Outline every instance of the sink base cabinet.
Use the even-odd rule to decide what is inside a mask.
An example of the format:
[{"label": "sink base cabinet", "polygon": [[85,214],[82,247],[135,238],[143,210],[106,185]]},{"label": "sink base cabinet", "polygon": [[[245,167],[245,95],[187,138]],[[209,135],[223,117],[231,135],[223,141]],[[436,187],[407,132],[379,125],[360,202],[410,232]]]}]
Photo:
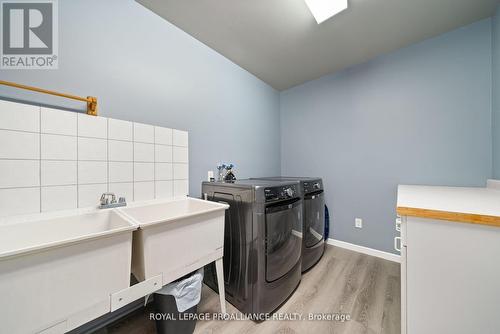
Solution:
[{"label": "sink base cabinet", "polygon": [[402,261],[401,265],[402,275],[402,334],[439,334],[443,333],[466,334],[474,333],[495,334],[500,332],[500,318],[497,313],[500,303],[500,267],[497,262],[500,255],[500,231],[499,227],[408,217],[403,217],[402,234]]},{"label": "sink base cabinet", "polygon": [[0,332],[12,334],[39,333],[63,333],[71,330],[110,311],[110,295],[128,287],[130,283],[130,270],[132,242],[132,230],[110,236],[50,249],[41,252],[11,257],[0,260]]}]

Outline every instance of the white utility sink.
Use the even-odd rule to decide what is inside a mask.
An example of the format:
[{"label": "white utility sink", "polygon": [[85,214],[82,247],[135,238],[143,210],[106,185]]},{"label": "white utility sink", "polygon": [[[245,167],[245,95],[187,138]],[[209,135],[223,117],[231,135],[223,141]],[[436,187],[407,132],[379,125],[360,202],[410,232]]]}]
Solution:
[{"label": "white utility sink", "polygon": [[190,198],[119,209],[125,215],[135,222],[140,229],[134,233],[132,263],[132,273],[141,281],[161,275],[163,285],[183,276],[212,262],[216,262],[222,309],[225,313],[224,294],[224,288],[222,274],[222,262],[224,239],[224,228],[225,210],[230,207],[225,204]]},{"label": "white utility sink", "polygon": [[40,332],[63,333],[110,311],[110,295],[128,287],[130,283],[130,274],[132,234],[138,228],[119,212],[114,210],[104,210],[84,213],[58,214],[41,214],[34,218],[0,225],[0,331],[11,334],[20,333],[36,333]]},{"label": "white utility sink", "polygon": [[53,218],[43,218],[29,222],[0,225],[0,258],[64,245],[89,239],[96,238],[124,231],[134,230],[134,226],[120,214],[114,211],[108,210],[72,215]]},{"label": "white utility sink", "polygon": [[140,205],[119,209],[135,221],[139,226],[144,227],[156,224],[171,222],[199,215],[204,215],[216,212],[220,214],[224,214],[224,212],[229,206],[224,204],[192,198],[182,198],[184,199],[147,204],[138,204]]},{"label": "white utility sink", "polygon": [[[65,212],[44,213],[31,216],[10,217],[0,219],[0,333],[18,334],[31,333],[64,333],[71,330],[157,290],[168,283],[211,262],[216,261],[222,309],[225,313],[222,263],[224,232],[224,212],[228,205],[189,198],[176,200],[136,203],[127,208],[98,210],[94,209],[82,209]],[[141,282],[130,287],[131,270]]]}]

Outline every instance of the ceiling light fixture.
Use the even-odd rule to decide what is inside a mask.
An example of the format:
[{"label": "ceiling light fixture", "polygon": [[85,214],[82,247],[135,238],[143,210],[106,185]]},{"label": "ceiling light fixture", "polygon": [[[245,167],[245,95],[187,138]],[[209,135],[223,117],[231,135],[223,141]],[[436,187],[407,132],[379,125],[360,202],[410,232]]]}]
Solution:
[{"label": "ceiling light fixture", "polygon": [[348,8],[348,0],[305,0],[306,3],[317,22],[319,24],[327,20],[333,16],[344,10]]}]

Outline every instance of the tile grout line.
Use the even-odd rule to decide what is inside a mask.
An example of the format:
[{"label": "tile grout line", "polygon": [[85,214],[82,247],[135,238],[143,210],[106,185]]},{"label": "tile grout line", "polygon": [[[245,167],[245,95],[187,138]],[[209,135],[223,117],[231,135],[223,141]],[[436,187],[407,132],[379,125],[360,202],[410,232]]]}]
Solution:
[{"label": "tile grout line", "polygon": [[[41,186],[37,185],[27,186],[18,186],[0,187],[0,190],[28,189],[44,188],[65,187],[71,187],[78,186],[78,183],[60,183],[56,184],[49,184]],[[81,186],[102,185],[106,185],[106,182],[90,182],[86,183],[80,183]],[[189,179],[166,179],[161,178],[157,180],[160,182],[186,181]],[[128,181],[117,181],[113,182],[109,182],[109,184],[131,184],[134,182]],[[144,180],[142,181],[134,181],[137,183],[150,183],[153,181]]]},{"label": "tile grout line", "polygon": [[[15,129],[3,128],[0,127],[0,131],[4,131],[20,133],[37,134],[54,136],[69,137],[75,138],[76,137],[86,139],[97,139],[104,140],[108,139],[112,141],[125,142],[133,142],[133,140],[117,139],[113,138],[109,138],[86,136],[72,135],[60,133],[47,132],[39,131],[32,131]],[[186,148],[189,146],[184,145],[164,144],[151,142],[141,141],[135,141],[136,143],[145,144],[154,144],[164,146],[170,146],[175,147]]]},{"label": "tile grout line", "polygon": [[[73,159],[56,159],[53,158],[49,159],[40,159],[43,161],[64,162],[74,162],[78,161],[83,162],[105,162],[108,160],[104,159],[95,160],[87,159],[79,159],[81,160]],[[41,160],[38,158],[0,158],[0,161],[36,161]],[[122,160],[110,160],[110,162],[119,162],[130,163],[134,161]],[[150,161],[138,161],[136,162],[145,163],[153,163]],[[186,163],[178,163],[181,164],[188,164]]]}]

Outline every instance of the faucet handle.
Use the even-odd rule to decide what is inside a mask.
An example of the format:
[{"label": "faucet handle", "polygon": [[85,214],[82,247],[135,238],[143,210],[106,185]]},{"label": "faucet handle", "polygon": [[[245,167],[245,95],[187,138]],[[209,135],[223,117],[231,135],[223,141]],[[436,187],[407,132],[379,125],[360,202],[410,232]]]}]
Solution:
[{"label": "faucet handle", "polygon": [[[116,197],[114,193],[110,192],[106,192],[102,194],[100,200],[101,205],[104,205],[116,203]],[[109,198],[111,198],[111,201],[109,201]]]}]

